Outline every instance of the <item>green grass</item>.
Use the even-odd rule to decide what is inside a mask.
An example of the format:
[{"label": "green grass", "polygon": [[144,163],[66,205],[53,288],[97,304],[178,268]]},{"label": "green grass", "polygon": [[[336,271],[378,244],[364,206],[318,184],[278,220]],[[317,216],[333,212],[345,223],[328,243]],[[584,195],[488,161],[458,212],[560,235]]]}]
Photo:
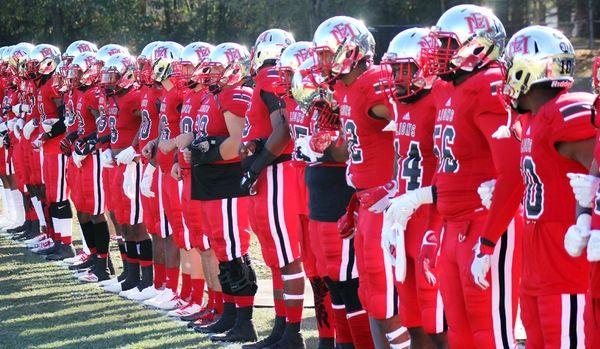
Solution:
[{"label": "green grass", "polygon": [[[0,348],[208,348],[239,348],[239,345],[213,345],[206,336],[186,331],[183,323],[169,319],[164,312],[145,308],[137,303],[104,292],[96,286],[78,282],[67,269],[58,263],[49,263],[5,238],[0,238]],[[254,321],[261,337],[269,333],[274,314],[272,309],[264,308],[255,310]],[[305,309],[304,335],[307,340],[307,349],[316,347],[316,328],[313,309]]]}]

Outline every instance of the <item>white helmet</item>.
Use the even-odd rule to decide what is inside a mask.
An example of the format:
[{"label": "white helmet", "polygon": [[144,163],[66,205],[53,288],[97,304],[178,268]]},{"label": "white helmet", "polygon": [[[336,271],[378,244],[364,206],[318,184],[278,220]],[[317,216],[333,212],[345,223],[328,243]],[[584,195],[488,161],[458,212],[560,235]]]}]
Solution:
[{"label": "white helmet", "polygon": [[128,49],[120,45],[114,44],[108,44],[103,46],[98,50],[96,54],[96,58],[99,62],[100,63],[104,64],[111,56],[118,54],[127,54],[128,56],[129,52]]},{"label": "white helmet", "polygon": [[303,62],[310,58],[311,50],[314,46],[312,42],[304,41],[299,41],[287,47],[282,54],[277,64],[276,69],[278,72],[278,78],[275,84],[277,94],[284,96],[290,94],[291,80],[295,70],[297,70]]},{"label": "white helmet", "polygon": [[88,41],[84,40],[77,40],[70,44],[65,50],[62,56],[63,60],[67,61],[68,64],[74,57],[84,52],[90,52],[94,53],[98,51],[98,49],[96,45]]},{"label": "white helmet", "polygon": [[27,71],[30,78],[35,78],[41,75],[48,75],[54,72],[61,60],[61,51],[55,46],[47,44],[38,44],[29,54],[29,59],[27,63]]},{"label": "white helmet", "polygon": [[193,74],[192,80],[207,86],[214,86],[221,87],[227,85],[235,85],[242,81],[248,74],[250,62],[250,53],[246,47],[236,43],[227,42],[217,45],[210,54]]},{"label": "white helmet", "polygon": [[67,69],[68,73],[67,77],[75,87],[82,85],[85,86],[89,86],[97,82],[100,76],[100,66],[97,61],[96,56],[93,52],[84,52],[75,57]]},{"label": "white helmet", "polygon": [[437,40],[430,40],[423,54],[426,55],[430,71],[434,74],[447,76],[458,69],[470,72],[483,67],[490,63],[499,59],[503,52],[506,36],[506,32],[502,23],[492,11],[486,8],[474,5],[465,4],[455,6],[449,9],[441,16],[432,30],[432,34]]},{"label": "white helmet", "polygon": [[162,42],[153,49],[151,61],[152,65],[152,79],[157,82],[161,82],[170,77],[173,73],[173,69],[172,64],[180,59],[180,57],[183,50],[183,46],[177,43],[168,41],[170,42]]},{"label": "white helmet", "polygon": [[503,57],[506,65],[506,80],[502,93],[511,103],[515,109],[518,104],[518,98],[529,91],[534,84],[549,83],[549,87],[562,88],[568,88],[572,87],[575,64],[575,51],[569,39],[561,32],[552,28],[538,25],[526,27],[515,33],[508,43],[506,51]]},{"label": "white helmet", "polygon": [[26,64],[28,60],[29,53],[36,47],[29,43],[20,43],[14,46],[13,46],[9,56],[8,63],[14,74],[19,76],[24,77],[26,72]]},{"label": "white helmet", "polygon": [[295,42],[293,35],[289,32],[275,28],[273,29],[269,29],[260,34],[256,40],[255,44],[253,47],[251,57],[251,71],[255,72],[266,62],[270,61],[274,63],[278,60],[282,53],[287,47]]},{"label": "white helmet", "polygon": [[436,78],[436,75],[428,75],[425,68],[426,62],[422,54],[422,48],[428,40],[434,40],[430,35],[430,30],[423,28],[411,28],[403,31],[396,35],[390,43],[387,51],[382,58],[381,65],[384,69],[385,78],[383,79],[386,85],[384,90],[390,93],[390,97],[400,100],[414,95],[424,89],[430,89]]},{"label": "white helmet", "polygon": [[154,48],[158,45],[162,43],[161,41],[155,41],[147,44],[136,58],[137,62],[137,70],[138,68],[137,77],[139,82],[143,84],[150,85],[154,82],[152,78],[152,55]]},{"label": "white helmet", "polygon": [[314,49],[318,57],[318,68],[324,76],[328,76],[329,80],[336,79],[339,75],[348,73],[363,59],[371,60],[375,52],[375,41],[373,36],[363,22],[351,17],[343,16],[337,16],[328,19],[321,23],[315,32],[313,39]]},{"label": "white helmet", "polygon": [[134,85],[136,80],[135,76],[136,66],[134,57],[128,54],[117,54],[112,56],[107,60],[102,69],[101,72],[100,84],[105,87],[106,90],[113,93],[121,89],[126,89]]},{"label": "white helmet", "polygon": [[178,83],[180,87],[186,87],[190,86],[190,82],[195,83],[195,82],[191,80],[192,75],[199,66],[210,54],[214,48],[213,45],[203,42],[193,42],[184,47],[179,60],[173,63],[174,76],[178,77]]}]

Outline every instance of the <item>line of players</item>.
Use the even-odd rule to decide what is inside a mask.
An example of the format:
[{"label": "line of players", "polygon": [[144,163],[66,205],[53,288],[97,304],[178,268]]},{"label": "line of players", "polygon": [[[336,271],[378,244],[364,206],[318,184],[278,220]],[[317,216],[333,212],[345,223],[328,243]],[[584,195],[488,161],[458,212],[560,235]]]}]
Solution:
[{"label": "line of players", "polygon": [[[414,28],[397,34],[379,66],[372,63],[375,41],[363,22],[342,15],[325,20],[316,31],[312,42],[295,42],[290,33],[270,28],[259,36],[251,53],[239,45],[194,43],[184,47],[172,42],[153,42],[134,60],[124,48],[109,44],[96,52],[91,43],[75,42],[59,64],[58,51],[48,45],[18,45],[3,54],[5,149],[8,145],[4,200],[16,217],[12,231],[50,259],[71,257],[69,189],[91,258],[72,258],[76,265],[92,267],[79,276],[82,281],[97,282],[110,291],[192,321],[197,332],[212,333],[213,341],[246,342],[257,340],[251,315],[257,284],[248,251],[250,229],[259,239],[264,261],[272,272],[276,319],[271,335],[247,348],[304,348],[300,327],[305,276],[314,288],[320,348],[407,348],[506,348],[515,346],[514,329],[519,303],[529,348],[596,347],[600,336],[597,262],[600,258],[600,231],[595,226],[598,172],[595,160],[596,129],[593,94],[571,92],[576,54],[565,35],[549,27],[533,26],[518,31],[505,46],[504,26],[491,11],[474,5],[460,5],[447,10],[432,29]],[[125,273],[111,280],[105,206],[120,238]],[[205,281],[209,291],[208,307],[202,307]],[[183,286],[177,291],[181,265]]]}]

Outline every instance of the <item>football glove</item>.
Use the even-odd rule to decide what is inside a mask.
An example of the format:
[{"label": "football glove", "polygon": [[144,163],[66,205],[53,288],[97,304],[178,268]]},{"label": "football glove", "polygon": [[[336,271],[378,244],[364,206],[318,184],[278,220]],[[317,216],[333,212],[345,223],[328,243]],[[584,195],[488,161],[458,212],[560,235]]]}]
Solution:
[{"label": "football glove", "polygon": [[51,132],[53,127],[59,120],[58,118],[49,118],[42,121],[42,127],[45,133],[49,133]]},{"label": "football glove", "polygon": [[309,143],[310,145],[310,149],[316,153],[323,154],[328,147],[333,143],[337,141],[339,137],[339,133],[335,131],[321,130],[310,137]]},{"label": "football glove", "polygon": [[129,199],[133,199],[135,195],[135,176],[136,164],[131,163],[127,165],[125,170],[123,174],[124,178],[123,183],[123,190],[125,194]]},{"label": "football glove", "polygon": [[311,136],[303,136],[296,139],[295,144],[295,148],[297,152],[300,156],[305,158],[312,163],[317,162],[319,158],[324,154],[313,151],[310,145],[311,140]]},{"label": "football glove", "polygon": [[73,153],[72,156],[73,163],[74,163],[77,168],[81,168],[82,164],[82,162],[85,158],[88,155],[81,155],[77,153]]},{"label": "football glove", "polygon": [[256,195],[257,193],[255,187],[255,185],[259,175],[250,170],[249,170],[244,173],[244,174],[240,182],[240,186],[243,191],[247,192],[251,195]]},{"label": "football glove", "polygon": [[155,193],[151,190],[153,180],[153,176],[156,169],[156,167],[151,164],[148,164],[145,169],[142,178],[140,188],[141,194],[145,196],[146,197],[151,198],[155,197]]},{"label": "football glove", "polygon": [[42,137],[44,136],[41,134],[32,142],[32,146],[35,151],[40,151],[41,148],[43,144],[44,143]]},{"label": "football glove", "polygon": [[349,239],[353,237],[355,233],[356,225],[356,219],[358,216],[358,200],[355,193],[351,198],[348,204],[346,211],[344,215],[338,219],[337,225],[340,236],[343,239]]},{"label": "football glove", "polygon": [[384,256],[394,267],[395,280],[402,283],[405,281],[407,268],[406,261],[405,238],[405,227],[397,224],[391,224],[384,220],[382,231],[381,246],[384,252]]},{"label": "football glove", "polygon": [[36,129],[37,128],[36,121],[35,119],[32,119],[24,125],[23,130],[23,135],[25,139],[29,140],[32,134]]},{"label": "football glove", "polygon": [[112,168],[113,166],[113,158],[111,149],[104,149],[106,150],[102,151],[100,158],[102,166],[106,168]]},{"label": "football glove", "polygon": [[425,278],[429,284],[433,286],[437,284],[437,280],[435,270],[437,263],[437,257],[439,249],[439,242],[435,231],[430,230],[424,234],[418,258],[418,263],[422,264],[423,271]]},{"label": "football glove", "polygon": [[397,181],[393,180],[383,185],[365,190],[360,191],[357,195],[359,200],[361,204],[368,208],[370,212],[378,213],[382,213],[389,206],[390,200],[394,197],[398,190],[398,186]]},{"label": "football glove", "polygon": [[490,287],[487,277],[491,266],[491,259],[490,255],[486,254],[482,254],[480,251],[481,241],[478,241],[473,249],[474,253],[474,258],[471,267],[471,273],[474,279],[475,284],[479,287],[484,290]]},{"label": "football glove", "polygon": [[19,141],[21,138],[22,132],[21,134],[22,129],[24,126],[24,120],[20,118],[18,118],[15,122],[13,132],[15,136]]},{"label": "football glove", "polygon": [[578,257],[582,254],[588,243],[590,237],[591,215],[583,213],[585,214],[580,214],[577,218],[576,224],[569,227],[565,235],[564,240],[564,247],[568,254],[573,257]]},{"label": "football glove", "polygon": [[577,173],[567,173],[567,176],[570,180],[570,184],[573,190],[576,199],[580,206],[590,208],[592,207],[592,204],[596,196],[600,182],[600,178],[595,176]]},{"label": "football glove", "polygon": [[480,197],[482,205],[487,209],[489,210],[490,209],[493,196],[493,194],[495,187],[496,180],[494,179],[481,183],[482,184],[478,187],[477,191]]},{"label": "football glove", "polygon": [[409,191],[404,194],[390,200],[389,206],[385,212],[385,216],[384,219],[390,220],[390,224],[399,224],[404,227],[411,216],[421,205],[433,203],[433,195],[434,187],[430,186]]},{"label": "football glove", "polygon": [[129,146],[129,147],[123,150],[117,155],[115,159],[117,164],[121,164],[128,165],[132,163],[135,158],[139,156],[139,155],[136,151],[132,146]]},{"label": "football glove", "polygon": [[14,126],[17,120],[17,119],[14,118],[9,120],[5,123],[7,123],[7,127],[10,132],[13,132],[14,130]]},{"label": "football glove", "polygon": [[79,155],[87,155],[93,152],[95,149],[97,143],[97,139],[94,137],[90,137],[88,138],[80,139],[76,141],[74,149],[75,149],[75,153]]},{"label": "football glove", "polygon": [[590,236],[587,247],[587,257],[590,262],[600,262],[600,230],[593,230],[590,232]]}]

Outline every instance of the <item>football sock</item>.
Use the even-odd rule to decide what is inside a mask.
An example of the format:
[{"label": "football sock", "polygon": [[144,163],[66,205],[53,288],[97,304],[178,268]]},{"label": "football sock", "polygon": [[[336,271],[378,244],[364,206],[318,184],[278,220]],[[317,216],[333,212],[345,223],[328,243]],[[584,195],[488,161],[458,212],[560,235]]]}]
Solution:
[{"label": "football sock", "polygon": [[[110,235],[107,222],[100,222],[93,225],[93,238],[89,239],[93,241],[93,247],[89,245],[90,251],[95,250],[99,256],[103,258],[107,258],[109,251]],[[119,248],[122,258],[125,253],[124,244],[119,246]],[[123,251],[120,250],[123,249]]]},{"label": "football sock", "polygon": [[191,279],[192,290],[191,297],[191,301],[196,304],[201,305],[203,304],[205,281],[204,279]]},{"label": "football sock", "polygon": [[154,262],[154,286],[157,290],[162,288],[164,285],[166,281],[166,270],[165,265],[160,263]]},{"label": "football sock", "polygon": [[186,300],[191,296],[192,288],[191,279],[191,275],[187,273],[182,273],[181,276],[182,281],[179,296],[181,299]]},{"label": "football sock", "polygon": [[82,237],[88,247],[89,250],[91,254],[93,254],[97,253],[96,247],[95,236],[95,231],[93,222],[90,221],[85,223],[80,223],[80,225],[82,232]]},{"label": "football sock", "polygon": [[179,280],[179,274],[180,270],[178,266],[173,268],[166,268],[166,277],[167,279],[166,283],[166,287],[172,290],[172,291],[176,293],[178,288]]},{"label": "football sock", "polygon": [[[274,303],[275,315],[278,317],[286,317],[285,306],[285,302],[283,298],[283,289],[284,285],[280,269],[278,268],[271,268],[272,277],[272,281],[274,296]],[[280,296],[276,296],[275,293],[279,293]]]},{"label": "football sock", "polygon": [[153,267],[152,258],[153,260],[152,241],[149,239],[137,242],[137,246],[136,246],[138,254],[139,262],[141,270],[141,279],[138,288],[142,290],[152,285],[153,283]]}]

